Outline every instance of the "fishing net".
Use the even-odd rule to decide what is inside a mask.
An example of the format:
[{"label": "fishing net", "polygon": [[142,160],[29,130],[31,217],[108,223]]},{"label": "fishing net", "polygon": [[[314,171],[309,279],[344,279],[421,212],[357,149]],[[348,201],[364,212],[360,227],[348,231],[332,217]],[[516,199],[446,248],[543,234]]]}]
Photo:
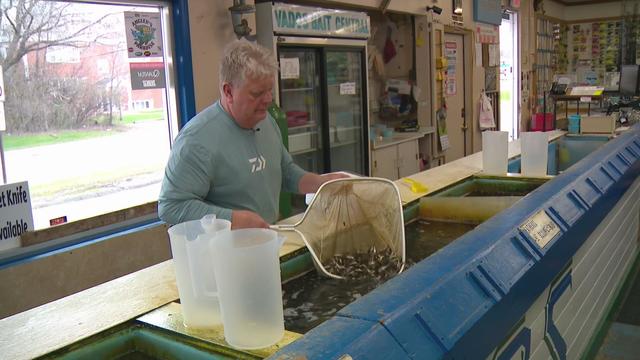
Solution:
[{"label": "fishing net", "polygon": [[287,230],[296,231],[302,238],[311,254],[317,269],[325,275],[335,278],[379,277],[384,274],[397,274],[403,270],[405,262],[405,243],[402,207],[399,193],[394,183],[386,179],[365,177],[340,179],[327,182],[320,187],[300,221],[296,224],[275,226],[276,230]]}]

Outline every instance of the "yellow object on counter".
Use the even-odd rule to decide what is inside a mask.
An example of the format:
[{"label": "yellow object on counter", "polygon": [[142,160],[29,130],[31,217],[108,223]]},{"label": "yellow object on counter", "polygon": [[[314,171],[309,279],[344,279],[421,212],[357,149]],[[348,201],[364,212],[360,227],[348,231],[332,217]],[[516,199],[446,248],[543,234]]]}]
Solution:
[{"label": "yellow object on counter", "polygon": [[402,181],[407,184],[408,184],[410,188],[413,193],[426,193],[428,190],[426,186],[419,182],[410,178],[403,178]]}]

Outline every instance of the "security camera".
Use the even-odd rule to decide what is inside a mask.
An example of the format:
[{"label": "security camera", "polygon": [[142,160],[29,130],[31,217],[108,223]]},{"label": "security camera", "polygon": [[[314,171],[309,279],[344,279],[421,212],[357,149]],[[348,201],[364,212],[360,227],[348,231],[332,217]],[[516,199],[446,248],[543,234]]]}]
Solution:
[{"label": "security camera", "polygon": [[441,14],[443,9],[439,7],[434,5],[435,6],[427,6],[426,9],[427,12],[432,11],[436,14],[439,15]]}]

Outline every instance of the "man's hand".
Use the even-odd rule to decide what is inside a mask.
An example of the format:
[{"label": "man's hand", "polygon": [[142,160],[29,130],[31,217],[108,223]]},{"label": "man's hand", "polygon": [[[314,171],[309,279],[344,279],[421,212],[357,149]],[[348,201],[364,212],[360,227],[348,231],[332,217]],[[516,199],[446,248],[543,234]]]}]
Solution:
[{"label": "man's hand", "polygon": [[300,179],[299,186],[299,193],[315,193],[321,185],[328,181],[338,179],[345,178],[349,178],[348,174],[340,173],[328,173],[323,175],[319,175],[314,173],[307,173]]},{"label": "man's hand", "polygon": [[254,228],[269,228],[269,224],[260,216],[254,212],[245,210],[233,210],[232,213],[231,225],[231,229]]}]

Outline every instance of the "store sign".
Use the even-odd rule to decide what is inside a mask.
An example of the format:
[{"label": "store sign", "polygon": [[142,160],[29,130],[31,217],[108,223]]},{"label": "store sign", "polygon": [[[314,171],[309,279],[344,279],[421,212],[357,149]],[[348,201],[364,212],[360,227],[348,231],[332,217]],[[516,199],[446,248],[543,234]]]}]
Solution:
[{"label": "store sign", "polygon": [[31,201],[27,182],[21,182],[0,186],[0,251],[18,247],[20,246],[20,236],[27,231],[34,231],[34,226],[31,205]]},{"label": "store sign", "polygon": [[484,23],[496,25],[501,25],[502,15],[501,0],[473,0],[474,21]]},{"label": "store sign", "polygon": [[273,5],[272,11],[274,32],[280,34],[297,34],[340,37],[355,38],[368,38],[370,35],[370,21],[368,16],[364,13],[339,10],[308,7],[277,3]]},{"label": "store sign", "polygon": [[163,57],[162,44],[162,30],[160,17],[160,13],[128,12],[124,12],[125,33],[126,33],[128,56],[130,58],[153,57]]},{"label": "store sign", "polygon": [[164,88],[165,86],[165,76],[164,63],[160,62],[150,62],[146,63],[130,63],[131,90],[155,89]]}]

